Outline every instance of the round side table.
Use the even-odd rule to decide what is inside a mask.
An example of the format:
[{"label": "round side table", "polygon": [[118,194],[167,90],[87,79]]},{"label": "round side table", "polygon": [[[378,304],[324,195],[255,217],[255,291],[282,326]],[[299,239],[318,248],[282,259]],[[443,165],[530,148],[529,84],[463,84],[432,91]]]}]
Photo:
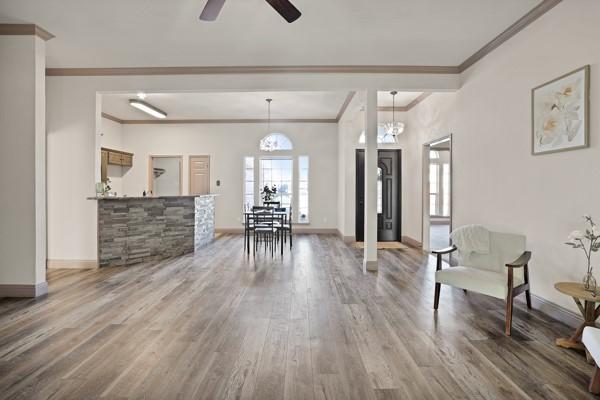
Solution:
[{"label": "round side table", "polygon": [[[555,284],[555,289],[564,294],[572,297],[577,305],[585,321],[580,325],[572,336],[568,338],[560,338],[556,339],[556,345],[565,348],[572,348],[582,350],[586,350],[581,341],[583,330],[586,326],[595,326],[595,321],[600,315],[600,306],[596,307],[596,303],[600,303],[600,294],[595,295],[589,291],[585,291],[583,283],[567,282],[560,282]],[[584,303],[582,305],[582,299]]]}]

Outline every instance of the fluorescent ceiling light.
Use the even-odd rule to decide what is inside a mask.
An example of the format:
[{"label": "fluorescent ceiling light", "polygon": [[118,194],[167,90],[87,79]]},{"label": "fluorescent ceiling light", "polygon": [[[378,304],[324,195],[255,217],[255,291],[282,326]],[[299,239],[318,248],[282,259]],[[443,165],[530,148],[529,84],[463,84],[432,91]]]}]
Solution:
[{"label": "fluorescent ceiling light", "polygon": [[429,145],[433,147],[450,141],[450,138],[443,138],[443,139],[430,143]]},{"label": "fluorescent ceiling light", "polygon": [[129,101],[130,105],[157,118],[163,119],[167,117],[167,113],[159,109],[144,101],[135,99],[130,99]]}]

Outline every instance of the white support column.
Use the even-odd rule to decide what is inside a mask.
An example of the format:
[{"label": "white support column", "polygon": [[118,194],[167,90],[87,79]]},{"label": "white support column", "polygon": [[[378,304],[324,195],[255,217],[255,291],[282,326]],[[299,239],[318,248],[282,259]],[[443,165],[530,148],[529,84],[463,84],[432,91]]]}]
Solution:
[{"label": "white support column", "polygon": [[6,25],[0,28],[0,108],[0,204],[0,297],[36,297],[47,293],[46,272],[46,158],[45,97],[45,40],[52,36],[32,25]]},{"label": "white support column", "polygon": [[370,271],[377,271],[378,267],[377,258],[377,171],[378,165],[377,132],[378,117],[377,108],[377,90],[369,89],[366,94],[365,125],[365,186],[364,201],[365,205],[364,210],[364,246],[363,272]]}]

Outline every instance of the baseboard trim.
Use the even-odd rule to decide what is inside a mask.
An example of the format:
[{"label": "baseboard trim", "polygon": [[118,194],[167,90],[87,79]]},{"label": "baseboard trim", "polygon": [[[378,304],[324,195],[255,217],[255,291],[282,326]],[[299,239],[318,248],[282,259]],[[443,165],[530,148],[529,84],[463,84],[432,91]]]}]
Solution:
[{"label": "baseboard trim", "polygon": [[344,236],[342,232],[338,229],[337,231],[336,229],[336,235],[346,243],[353,243],[357,240],[355,240],[355,236]]},{"label": "baseboard trim", "polygon": [[0,284],[0,297],[29,298],[34,298],[42,296],[48,294],[48,287],[47,282],[42,282],[37,284]]},{"label": "baseboard trim", "polygon": [[401,238],[401,242],[412,247],[419,248],[423,248],[422,243],[408,236],[402,236]]},{"label": "baseboard trim", "polygon": [[294,233],[303,234],[320,234],[333,235],[337,235],[337,229],[321,228],[306,228],[296,225],[292,228]]},{"label": "baseboard trim", "polygon": [[[296,225],[293,225],[293,234],[332,234],[337,235],[338,233],[337,229],[321,228],[308,228]],[[244,234],[244,228],[218,228],[214,230],[216,233],[227,234]]]},{"label": "baseboard trim", "polygon": [[244,229],[242,228],[216,228],[215,231],[215,233],[224,234],[242,234],[244,233]]},{"label": "baseboard trim", "polygon": [[368,261],[364,260],[363,262],[363,266],[366,271],[373,272],[377,272],[378,270],[378,261]]},{"label": "baseboard trim", "polygon": [[47,268],[50,269],[98,269],[98,264],[97,260],[55,260],[47,259]]},{"label": "baseboard trim", "polygon": [[[576,313],[540,297],[536,295],[532,294],[532,308],[571,327],[576,328],[580,326],[582,321],[582,317]],[[521,303],[523,307],[526,307],[525,303],[524,296],[515,297],[515,302]]]}]

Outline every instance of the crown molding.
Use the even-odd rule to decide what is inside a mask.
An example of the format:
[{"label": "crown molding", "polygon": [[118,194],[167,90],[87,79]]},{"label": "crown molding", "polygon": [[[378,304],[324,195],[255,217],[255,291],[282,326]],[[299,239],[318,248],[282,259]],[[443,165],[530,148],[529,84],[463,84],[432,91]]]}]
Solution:
[{"label": "crown molding", "polygon": [[101,116],[104,118],[115,122],[121,124],[123,124],[124,121],[121,119],[110,114],[103,112],[102,111]]},{"label": "crown molding", "polygon": [[175,67],[127,67],[105,68],[46,68],[46,76],[137,76],[160,75],[202,75],[207,74],[211,75],[232,74],[296,74],[300,73],[321,74],[446,74],[458,74],[458,67],[448,66],[423,66],[397,65],[393,66],[372,65],[360,66],[348,65],[328,66],[316,65],[308,66],[197,66]]},{"label": "crown molding", "polygon": [[37,36],[46,41],[47,41],[55,37],[52,34],[40,27],[34,24],[0,24],[0,35],[30,35]]},{"label": "crown molding", "polygon": [[394,111],[399,112],[405,112],[409,111],[428,97],[433,93],[427,92],[423,92],[406,106],[391,107],[387,106],[378,107],[378,111],[385,112],[390,112]]},{"label": "crown molding", "polygon": [[[124,125],[134,125],[157,124],[163,125],[168,124],[233,124],[237,123],[241,124],[254,123],[264,124],[270,121],[267,119],[163,119],[133,120],[121,119],[110,114],[102,112],[101,115],[102,117]],[[336,123],[339,122],[335,119],[304,118],[290,119],[271,119],[270,123]]]},{"label": "crown molding", "polygon": [[347,96],[342,105],[336,117],[336,122],[339,122],[343,116],[349,105],[356,93],[355,91],[350,91]]},{"label": "crown molding", "polygon": [[473,65],[528,26],[547,12],[559,4],[562,0],[544,0],[492,40],[458,66],[459,72],[463,72]]}]

